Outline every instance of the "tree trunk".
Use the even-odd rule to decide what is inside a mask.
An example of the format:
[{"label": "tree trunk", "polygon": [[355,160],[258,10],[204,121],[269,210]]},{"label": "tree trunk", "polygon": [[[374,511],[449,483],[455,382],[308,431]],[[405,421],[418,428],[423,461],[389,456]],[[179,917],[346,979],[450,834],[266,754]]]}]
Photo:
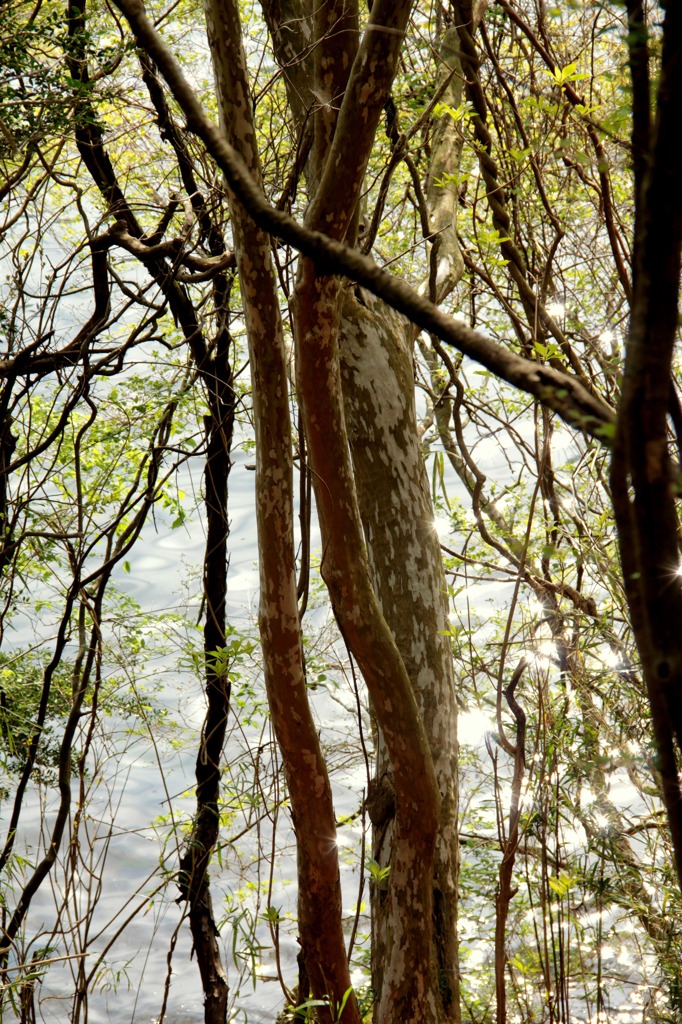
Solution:
[{"label": "tree trunk", "polygon": [[[428,483],[418,442],[410,329],[404,319],[361,290],[341,289],[339,331],[343,396],[359,505],[374,590],[409,675],[435,765],[442,806],[433,877],[432,998],[441,1020],[459,1020],[456,923],[457,915],[458,843],[456,833],[457,801],[457,734],[453,663],[446,637],[448,602]],[[348,6],[327,4],[316,14],[315,32],[302,30],[300,1],[287,4],[263,3],[278,60],[283,68],[292,111],[300,130],[307,107],[315,110],[315,141],[307,166],[309,187],[316,197],[308,220],[326,232],[352,238],[357,214],[348,185],[349,162],[326,157],[337,132],[336,113],[348,83],[354,38],[348,30]],[[393,855],[395,799],[394,784],[383,734],[379,729],[376,774],[367,808],[374,821],[374,860],[388,868]],[[463,264],[455,239],[457,193],[431,185],[427,196],[437,237],[440,296],[452,288]],[[388,900],[389,882],[372,883],[372,983],[379,1005],[386,994],[385,969],[399,927],[397,902]],[[444,117],[436,131],[431,180],[458,171],[461,141],[450,117]],[[457,107],[462,90],[457,59],[457,33],[453,27],[445,33],[440,79],[449,78],[442,100]],[[345,227],[330,223],[338,196],[346,196]],[[291,34],[283,25],[294,25],[301,50],[294,59]],[[307,49],[312,35],[318,42],[313,54]],[[360,150],[355,130],[352,137],[354,155]],[[322,95],[331,100],[328,107],[316,102]]]},{"label": "tree trunk", "polygon": [[[633,137],[636,179],[634,275],[634,297],[611,474],[611,481],[625,587],[651,708],[662,789],[670,823],[678,877],[682,885],[682,791],[678,763],[682,748],[682,646],[679,627],[682,614],[682,580],[679,573],[679,465],[671,460],[669,416],[677,399],[673,377],[673,358],[679,331],[679,293],[682,241],[682,202],[679,192],[676,119],[682,100],[682,10],[675,4],[666,6],[656,120],[649,125],[650,84],[639,80],[635,70],[646,38],[643,25],[637,23],[637,5],[629,5],[631,18],[630,55],[636,101]],[[681,439],[676,437],[678,458]]]},{"label": "tree trunk", "polygon": [[327,584],[337,621],[365,679],[386,744],[395,791],[395,825],[394,852],[388,884],[387,905],[395,926],[385,952],[384,983],[376,1019],[384,1024],[406,1022],[433,1024],[441,1019],[435,995],[431,932],[423,925],[433,917],[432,870],[440,804],[432,756],[407,671],[381,610],[371,583],[362,535],[343,413],[338,347],[339,280],[318,276],[311,262],[306,259],[295,302],[297,380],[307,437],[323,544],[322,575]]},{"label": "tree trunk", "polygon": [[[457,709],[452,656],[447,636],[448,597],[426,472],[419,445],[414,396],[414,375],[410,340],[412,332],[402,317],[360,289],[345,290],[340,345],[346,416],[360,509],[373,583],[381,608],[398,646],[415,694],[433,758],[441,801],[440,823],[433,868],[433,909],[434,997],[439,1005],[439,1021],[459,1020],[456,925],[458,858],[457,821]],[[392,862],[393,828],[391,817],[377,808],[387,807],[380,794],[390,792],[392,783],[383,735],[379,732],[376,777],[368,809],[374,825],[373,857],[383,869]],[[372,981],[379,998],[384,988],[384,965],[397,923],[383,891],[376,883],[372,906]]]},{"label": "tree trunk", "polygon": [[[260,578],[260,605],[259,620],[267,693],[275,732],[285,768],[297,843],[299,933],[306,970],[315,999],[329,998],[330,1008],[320,1010],[321,1021],[338,1020],[338,1009],[351,986],[341,919],[341,893],[335,820],[330,783],[307,697],[297,599],[293,528],[293,468],[285,348],[269,237],[258,228],[229,194],[233,230],[249,342],[257,455],[256,493]],[[228,140],[242,156],[256,182],[261,180],[237,4],[231,0],[206,0],[206,15],[222,123]],[[347,998],[341,1019],[346,1024],[360,1024],[356,997]],[[299,992],[302,1001],[309,993]]]}]

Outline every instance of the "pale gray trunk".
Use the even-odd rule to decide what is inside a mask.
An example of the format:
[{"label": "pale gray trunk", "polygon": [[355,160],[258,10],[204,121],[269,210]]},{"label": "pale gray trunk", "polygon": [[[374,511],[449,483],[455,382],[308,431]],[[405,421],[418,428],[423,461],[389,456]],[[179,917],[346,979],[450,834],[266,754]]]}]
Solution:
[{"label": "pale gray trunk", "polygon": [[[426,471],[419,445],[415,404],[411,331],[404,319],[364,292],[347,289],[339,336],[346,416],[359,503],[373,581],[382,611],[393,633],[413,687],[430,744],[442,801],[434,870],[434,945],[444,1019],[458,1019],[457,943],[456,938],[458,854],[457,827],[457,709],[452,656],[447,636],[448,597]],[[380,734],[377,743],[377,775],[368,805],[374,824],[373,857],[383,868],[390,865],[392,846],[391,780],[385,748]],[[376,891],[372,902],[373,986],[380,1000],[384,965],[396,922],[391,921],[383,891]]]},{"label": "pale gray trunk", "polygon": [[[460,181],[460,165],[464,136],[462,122],[457,123],[449,111],[445,108],[433,137],[426,195],[430,231],[434,237],[430,253],[429,293],[433,302],[441,302],[448,296],[461,277],[464,265],[457,237],[457,214],[460,190],[464,183]],[[441,61],[439,80],[449,79],[441,98],[443,107],[455,112],[462,102],[463,80],[459,52],[459,37],[455,26],[450,26],[443,35],[439,54]]]}]

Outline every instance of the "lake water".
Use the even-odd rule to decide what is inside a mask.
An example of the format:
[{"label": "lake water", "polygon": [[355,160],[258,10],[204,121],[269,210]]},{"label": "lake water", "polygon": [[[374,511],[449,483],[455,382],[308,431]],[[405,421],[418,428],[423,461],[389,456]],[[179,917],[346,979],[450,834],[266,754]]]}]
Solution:
[{"label": "lake water", "polygon": [[[139,717],[133,734],[130,720],[115,715],[105,720],[92,750],[101,770],[84,780],[88,788],[79,858],[75,866],[61,858],[31,906],[25,934],[35,937],[30,954],[46,945],[45,958],[74,957],[51,964],[34,996],[39,1020],[61,1022],[71,1014],[79,953],[85,950],[85,973],[94,975],[86,1004],[81,1005],[80,1022],[157,1022],[167,987],[166,1021],[170,1024],[194,1024],[203,1021],[203,999],[189,934],[173,881],[163,882],[175,869],[186,825],[193,811],[194,758],[205,707],[200,682],[190,670],[178,669],[177,656],[187,639],[178,620],[163,626],[171,650],[146,661],[138,679],[124,679],[122,685],[149,689],[151,731]],[[269,906],[279,914],[279,970],[290,987],[296,982],[295,876],[294,839],[282,798],[282,774],[266,717],[256,706],[263,701],[257,664],[246,662],[243,682],[253,684],[254,694],[234,692],[232,727],[225,754],[226,819],[222,831],[223,846],[211,869],[213,896],[232,996],[234,1020],[271,1023],[284,1004],[270,929],[263,915]],[[334,647],[336,632],[324,601],[310,610],[306,625],[320,638],[321,653],[310,674],[328,676],[310,693],[332,769],[337,818],[357,816],[338,831],[345,910],[350,932],[358,897],[361,821],[357,815],[367,780],[356,738],[354,691],[342,668],[346,653]],[[198,588],[204,541],[200,516],[176,530],[150,523],[130,559],[130,573],[118,570],[116,584],[154,618],[143,620],[151,644],[170,610],[186,614],[196,622],[199,613]],[[258,587],[253,499],[254,474],[245,466],[254,457],[237,451],[230,481],[231,534],[228,621],[255,637]],[[469,970],[489,962],[493,930],[491,900],[482,903],[463,902],[464,927]],[[30,792],[16,849],[31,862],[41,841],[40,822],[52,823],[56,795],[49,789]],[[496,610],[509,599],[513,584],[472,582],[464,595],[473,608]],[[486,733],[496,730],[489,713],[472,709],[461,717],[460,738],[469,747],[483,750]],[[611,1020],[632,1021],[641,970],[637,969],[613,1001]],[[468,779],[464,795],[470,810],[491,805],[491,785]],[[505,471],[498,443],[491,444],[486,469],[504,480]],[[181,486],[190,495],[199,491],[200,466],[183,470]],[[369,925],[363,912],[355,953],[360,956]],[[575,997],[575,1020],[588,1019],[584,1001]],[[480,643],[491,630],[482,613],[477,634]],[[54,934],[57,907],[64,923],[64,935]],[[448,477],[448,493],[463,496],[455,481]],[[73,814],[79,805],[78,783],[73,781]],[[0,809],[4,820],[10,806],[6,800]],[[625,779],[623,801],[632,798]],[[133,620],[118,628],[139,628]],[[319,537],[313,533],[313,549],[319,548]],[[356,967],[354,982],[363,980]]]},{"label": "lake water", "polygon": [[[32,903],[25,934],[37,937],[30,952],[49,945],[45,960],[71,955],[75,947],[53,932],[57,906],[66,925],[81,934],[78,950],[87,949],[86,970],[97,978],[87,999],[87,1021],[157,1021],[169,975],[168,950],[174,944],[165,1021],[175,1024],[203,1021],[203,1003],[198,970],[191,956],[191,941],[173,883],[163,886],[163,873],[176,869],[183,828],[193,811],[194,758],[205,705],[200,682],[189,673],[179,672],[172,652],[147,664],[138,686],[162,687],[152,698],[157,714],[154,743],[138,719],[138,735],[130,735],[130,721],[111,717],[95,740],[91,761],[101,764],[96,783],[90,775],[80,860],[75,873],[62,857]],[[295,877],[294,839],[286,811],[278,807],[283,779],[265,714],[253,713],[253,698],[240,710],[234,701],[230,736],[225,753],[229,822],[222,829],[224,845],[211,870],[215,917],[220,925],[236,1020],[272,1021],[285,1002],[279,983],[269,927],[262,916],[268,906],[279,909],[279,966],[289,986],[296,982]],[[186,529],[147,528],[130,558],[130,572],[117,571],[116,585],[136,599],[144,613],[186,612],[196,620],[200,608],[196,596],[188,600],[187,579],[199,580],[204,541],[202,525],[197,517]],[[230,480],[231,531],[228,618],[232,625],[256,635],[258,583],[253,497],[254,473],[247,469],[248,458],[237,452]],[[311,695],[333,768],[336,817],[356,815],[366,781],[361,754],[348,743],[354,712],[354,695],[331,669],[328,679],[336,677],[340,687],[331,696],[323,683]],[[51,964],[34,996],[42,1020],[64,1021],[71,1012],[77,958]],[[48,789],[29,793],[15,850],[33,861],[42,821],[51,824],[56,806],[55,794]],[[345,908],[351,923],[357,898],[361,827],[357,820],[339,829]],[[244,680],[256,684],[255,704],[264,703],[256,667],[244,665]],[[326,609],[314,607],[309,616],[318,631],[328,625]],[[181,485],[189,495],[197,487],[199,473],[186,470]],[[78,783],[73,780],[73,812],[79,804]],[[7,800],[1,808],[3,820],[11,807]],[[144,624],[153,640],[154,624]],[[250,709],[249,725],[242,720]]]}]

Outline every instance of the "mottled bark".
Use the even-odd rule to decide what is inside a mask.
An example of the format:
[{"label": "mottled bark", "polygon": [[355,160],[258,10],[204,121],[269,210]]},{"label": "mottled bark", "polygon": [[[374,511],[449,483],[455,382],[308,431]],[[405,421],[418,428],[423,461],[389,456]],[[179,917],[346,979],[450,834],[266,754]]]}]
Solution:
[{"label": "mottled bark", "polygon": [[[441,737],[433,735],[433,717],[418,695],[421,682],[425,693],[438,672],[430,673],[417,649],[430,646],[430,612],[446,587],[441,574],[435,603],[429,570],[425,584],[428,594],[423,603],[403,575],[431,561],[416,554],[415,547],[423,541],[426,552],[433,552],[433,518],[418,447],[410,354],[395,374],[390,366],[381,395],[388,404],[370,399],[362,409],[376,445],[376,461],[362,477],[364,448],[360,442],[353,468],[349,465],[336,344],[338,335],[343,360],[352,357],[345,338],[353,332],[347,290],[335,281],[322,281],[307,263],[296,296],[297,368],[325,545],[323,569],[338,620],[367,682],[382,736],[381,773],[387,768],[395,801],[395,824],[391,826],[392,854],[383,908],[390,928],[373,926],[373,942],[382,937],[374,961],[381,964],[380,974],[372,972],[380,1020],[444,1020],[442,990],[446,988],[445,1003],[456,1005],[454,927],[447,929],[451,940],[440,942],[423,921],[441,920],[446,902],[432,876],[435,852],[428,818],[441,802],[433,783],[443,782],[443,813],[452,840],[456,802],[456,750],[440,764]],[[344,96],[338,115],[334,100],[317,114],[309,177],[315,189],[306,223],[338,239],[354,240],[356,212],[366,167],[380,115],[387,100],[410,4],[374,4],[371,29],[366,32],[350,74],[348,58],[353,39],[345,30],[349,11],[341,4],[325,7],[324,33],[314,67],[315,98]],[[373,573],[368,576],[355,501],[354,472],[362,499],[387,493],[407,469],[412,471],[399,495],[393,527],[399,522],[424,524],[417,538],[408,527],[414,557],[405,562],[404,537],[391,530],[381,510],[374,530],[365,530]],[[375,644],[391,636],[394,681],[401,676],[402,697],[396,691],[386,706],[386,664],[378,674],[366,630],[371,621]],[[354,395],[345,406],[351,414],[376,387],[377,377],[364,366],[345,375],[343,391]],[[385,372],[397,343],[392,330],[374,332],[371,353]],[[395,431],[392,414],[397,403],[413,410],[403,434]],[[335,403],[322,410],[313,380],[326,379]],[[380,601],[400,576],[404,587],[400,607]],[[456,914],[454,870],[446,881],[448,914]],[[411,806],[422,794],[423,816],[413,817]],[[446,860],[451,867],[456,843],[449,841]],[[363,631],[357,632],[358,601],[363,610]],[[446,672],[448,695],[455,703],[451,675]],[[395,697],[401,699],[400,718],[395,719]],[[326,422],[327,442],[322,441],[321,422]],[[433,761],[437,761],[438,779],[433,779]],[[441,566],[436,543],[434,565]],[[318,37],[323,26],[317,13]],[[308,314],[316,309],[315,325]]]},{"label": "mottled bark", "polygon": [[337,621],[366,681],[390,759],[396,798],[394,852],[388,884],[388,912],[396,922],[384,967],[384,987],[376,1013],[382,1024],[434,1022],[440,1019],[434,985],[431,931],[423,926],[433,915],[432,870],[440,803],[432,756],[409,676],[377,600],[370,577],[358,511],[344,419],[337,340],[339,312],[339,281],[318,276],[311,262],[305,261],[296,296],[296,354],[298,387],[305,423],[323,543],[322,574],[328,587]]},{"label": "mottled bark", "polygon": [[[312,51],[312,104],[314,132],[312,151],[307,165],[309,194],[314,198],[320,191],[322,179],[328,164],[329,152],[334,140],[338,115],[348,84],[349,74],[358,51],[358,0],[324,0],[314,3],[314,31],[315,45]],[[348,212],[344,200],[348,197],[354,200],[353,182],[343,183],[341,205],[344,217]],[[327,197],[324,193],[326,215],[331,219],[332,207],[326,203]],[[332,176],[338,189],[339,176],[337,172]]]},{"label": "mottled bark", "polygon": [[[452,659],[443,632],[447,626],[447,597],[428,484],[418,444],[410,331],[406,321],[369,295],[358,303],[346,287],[340,291],[339,335],[345,414],[350,436],[354,473],[373,586],[412,683],[436,767],[441,799],[441,819],[433,881],[432,994],[440,1019],[458,1019],[456,925],[458,847],[456,837],[457,782],[456,715]],[[347,4],[323,4],[316,12],[314,59],[301,52],[299,67],[308,67],[310,73],[289,90],[294,112],[302,108],[301,88],[307,89],[307,101],[315,113],[315,142],[308,164],[309,187],[315,199],[308,223],[318,221],[325,231],[352,241],[355,233],[354,204],[358,184],[348,188],[354,160],[360,166],[370,138],[356,121],[352,135],[347,132],[348,118],[337,126],[339,98],[345,96],[356,38],[347,30],[352,11]],[[388,880],[372,899],[372,982],[379,1004],[384,994],[384,974],[402,907],[388,899]],[[387,750],[381,734],[377,750],[378,765],[372,793],[381,803],[382,785],[390,790],[389,811],[375,827],[374,855],[383,868],[391,863],[394,834],[395,793]],[[461,264],[454,231],[456,195],[435,186],[430,191],[438,203],[437,228],[445,282],[451,288]],[[434,177],[440,178],[456,166],[459,155],[450,117],[443,117],[434,148]],[[355,87],[358,94],[379,88],[386,97],[390,83],[386,61],[365,57],[364,72],[354,69],[356,84],[364,75],[368,84]],[[461,79],[450,75],[457,66],[455,30],[450,31],[441,77],[451,76],[444,101],[457,106],[461,97]],[[273,40],[280,65],[286,65],[286,55],[278,49],[281,32],[274,27]],[[385,80],[375,82],[367,67],[381,67]],[[326,159],[334,139],[336,157]],[[338,221],[332,220],[334,207],[341,209]],[[346,96],[343,109],[353,110]]]},{"label": "mottled bark", "polygon": [[260,6],[272,40],[275,58],[283,73],[285,86],[294,124],[299,128],[312,111],[312,81],[310,69],[314,39],[312,13],[314,0],[260,0]]},{"label": "mottled bark", "polygon": [[[458,857],[457,822],[457,714],[453,661],[447,637],[448,598],[428,482],[419,444],[414,396],[414,380],[409,325],[397,314],[367,294],[346,289],[340,343],[346,415],[359,502],[374,587],[408,673],[432,753],[441,801],[440,822],[433,869],[433,914],[434,996],[439,1003],[439,1021],[459,1019],[456,929]],[[380,994],[385,986],[384,965],[397,923],[382,891],[375,891],[373,903],[373,987]],[[392,862],[393,829],[388,821],[375,824],[374,857],[383,868]],[[381,780],[389,768],[382,735],[377,748],[377,780]]]},{"label": "mottled bark", "polygon": [[[275,732],[285,768],[297,842],[300,941],[313,995],[319,999],[328,996],[333,1007],[339,1005],[351,985],[341,924],[341,895],[334,812],[329,781],[307,697],[297,601],[293,530],[293,470],[285,349],[269,236],[259,229],[230,194],[230,208],[250,351],[257,458],[256,507],[259,546],[260,596],[259,621],[267,692]],[[237,3],[206,0],[206,15],[222,121],[226,136],[245,161],[255,182],[261,179]],[[357,1024],[360,1015],[353,996],[347,1002],[341,1019],[348,1024]],[[319,1012],[322,1020],[336,1019],[334,1010]]]},{"label": "mottled bark", "polygon": [[[446,109],[440,117],[433,136],[429,166],[426,197],[429,231],[431,237],[429,290],[432,301],[441,302],[452,290],[459,280],[463,271],[463,262],[457,236],[457,217],[460,184],[459,179],[461,153],[465,135]],[[463,81],[459,50],[459,37],[455,26],[450,26],[444,34],[439,50],[440,65],[438,77],[441,82],[446,76],[448,80],[441,102],[453,111],[462,104]]]}]

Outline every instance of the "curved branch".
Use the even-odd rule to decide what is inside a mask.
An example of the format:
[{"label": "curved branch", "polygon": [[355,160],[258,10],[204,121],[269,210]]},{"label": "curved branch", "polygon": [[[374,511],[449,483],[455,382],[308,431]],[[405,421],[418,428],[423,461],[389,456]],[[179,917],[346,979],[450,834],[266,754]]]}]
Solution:
[{"label": "curved branch", "polygon": [[408,285],[379,267],[371,259],[317,231],[308,230],[285,213],[270,206],[261,190],[251,177],[237,153],[227,142],[217,126],[208,120],[200,103],[168,48],[145,14],[141,0],[116,0],[116,4],[130,22],[139,42],[153,57],[187,118],[188,128],[200,138],[228,181],[231,188],[252,219],[264,230],[288,243],[312,260],[320,273],[345,275],[360,284],[406,316],[422,329],[433,333],[511,385],[534,396],[571,426],[584,431],[606,445],[611,444],[615,414],[606,402],[591,393],[572,375],[521,357],[444,313]]}]

